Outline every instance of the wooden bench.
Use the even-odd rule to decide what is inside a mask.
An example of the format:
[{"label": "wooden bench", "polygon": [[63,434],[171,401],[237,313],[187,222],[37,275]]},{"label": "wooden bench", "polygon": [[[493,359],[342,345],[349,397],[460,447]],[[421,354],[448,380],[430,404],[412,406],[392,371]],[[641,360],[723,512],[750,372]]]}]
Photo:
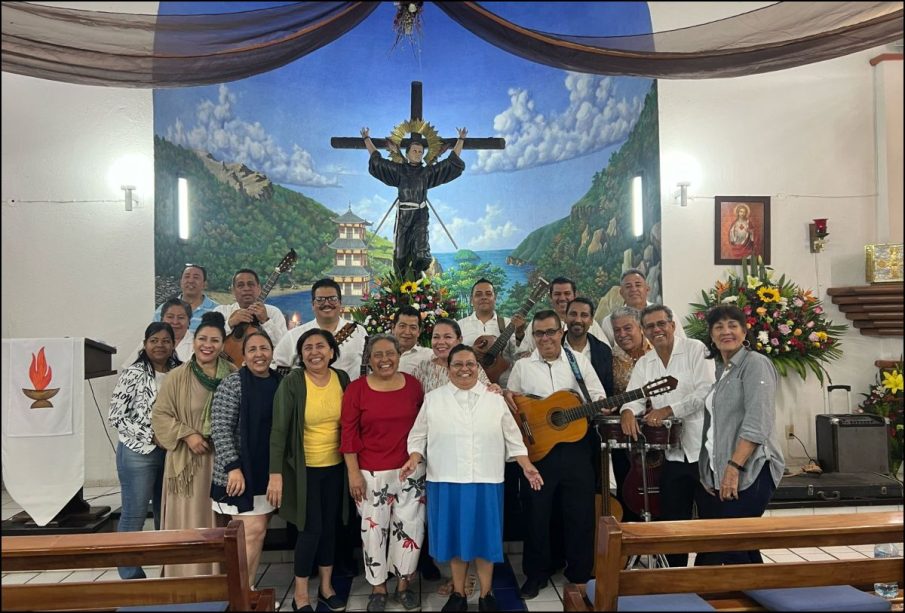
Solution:
[{"label": "wooden bench", "polygon": [[[872,591],[874,582],[903,582],[903,558],[879,559],[868,558],[826,561],[625,570],[628,558],[633,555],[852,545],[902,542],[903,512],[886,512],[709,520],[671,521],[644,523],[619,523],[612,517],[601,517],[599,521],[595,571],[596,589],[589,602],[582,586],[567,583],[564,593],[564,607],[566,611],[616,610],[618,596],[676,593],[696,593],[719,610],[765,610],[741,591],[756,589],[848,585]],[[897,608],[901,611],[902,593],[900,589]]]},{"label": "wooden bench", "polygon": [[226,528],[61,535],[2,537],[2,572],[23,571],[216,562],[220,563],[222,575],[183,577],[44,584],[2,585],[2,601],[4,610],[115,609],[119,607],[227,601],[231,611],[274,611],[275,592],[272,588],[259,591],[250,590],[242,521],[230,521]]}]

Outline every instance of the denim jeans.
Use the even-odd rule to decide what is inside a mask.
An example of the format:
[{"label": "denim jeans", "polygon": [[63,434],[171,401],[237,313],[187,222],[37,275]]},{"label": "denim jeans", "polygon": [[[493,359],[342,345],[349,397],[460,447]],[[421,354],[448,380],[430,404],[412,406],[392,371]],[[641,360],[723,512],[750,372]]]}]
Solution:
[{"label": "denim jeans", "polygon": [[[131,450],[120,442],[117,447],[116,456],[116,465],[121,488],[121,515],[117,527],[118,532],[141,531],[147,516],[149,502],[152,502],[155,530],[160,528],[161,501],[164,469],[165,449],[158,448],[146,455]],[[138,579],[147,577],[141,567],[119,567],[118,571],[121,579]]]}]

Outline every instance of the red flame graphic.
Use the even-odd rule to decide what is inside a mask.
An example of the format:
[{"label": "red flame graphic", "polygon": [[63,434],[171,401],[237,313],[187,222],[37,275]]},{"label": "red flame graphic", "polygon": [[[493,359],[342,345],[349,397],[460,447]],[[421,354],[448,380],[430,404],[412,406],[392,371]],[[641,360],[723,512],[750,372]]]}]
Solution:
[{"label": "red flame graphic", "polygon": [[29,377],[33,384],[35,390],[44,390],[49,384],[52,378],[52,369],[47,363],[45,357],[45,348],[41,347],[36,358],[35,354],[32,354],[32,359],[29,371]]}]

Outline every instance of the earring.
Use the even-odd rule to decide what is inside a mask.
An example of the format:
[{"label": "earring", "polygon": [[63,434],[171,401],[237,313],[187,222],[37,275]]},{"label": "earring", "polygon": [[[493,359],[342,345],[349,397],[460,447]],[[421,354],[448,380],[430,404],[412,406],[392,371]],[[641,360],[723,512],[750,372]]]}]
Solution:
[{"label": "earring", "polygon": [[750,341],[747,339],[745,339],[742,344],[744,348],[750,349],[751,345]]}]

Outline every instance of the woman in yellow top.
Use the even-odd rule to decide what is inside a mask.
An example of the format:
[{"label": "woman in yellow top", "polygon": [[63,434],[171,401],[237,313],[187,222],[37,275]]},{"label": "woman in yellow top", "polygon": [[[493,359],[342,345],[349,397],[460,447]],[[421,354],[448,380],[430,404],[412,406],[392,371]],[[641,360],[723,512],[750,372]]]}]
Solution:
[{"label": "woman in yellow top", "polygon": [[276,393],[270,443],[270,476],[267,492],[268,499],[283,519],[296,525],[299,533],[295,548],[295,585],[292,611],[314,611],[308,592],[308,579],[316,563],[320,580],[317,600],[333,611],[344,611],[346,604],[336,593],[332,585],[337,520],[344,491],[343,457],[340,453],[340,420],[343,391],[349,383],[348,374],[330,367],[340,356],[339,346],[330,332],[315,328],[301,334],[295,346],[302,367],[290,372],[282,381]]}]

